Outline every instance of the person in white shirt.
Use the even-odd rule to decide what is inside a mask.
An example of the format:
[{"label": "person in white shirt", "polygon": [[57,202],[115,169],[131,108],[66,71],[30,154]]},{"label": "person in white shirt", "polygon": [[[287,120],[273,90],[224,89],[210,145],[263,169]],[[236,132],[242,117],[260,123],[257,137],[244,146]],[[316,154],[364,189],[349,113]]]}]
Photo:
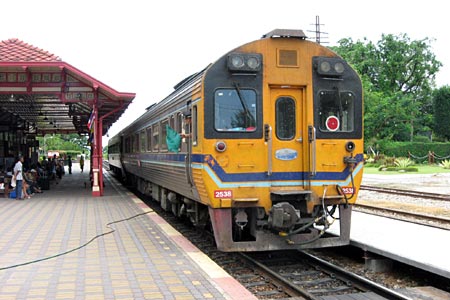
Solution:
[{"label": "person in white shirt", "polygon": [[13,172],[14,176],[16,180],[16,199],[21,200],[23,200],[24,199],[22,193],[23,173],[22,168],[23,170],[23,165],[24,157],[21,155],[20,155],[14,167]]}]

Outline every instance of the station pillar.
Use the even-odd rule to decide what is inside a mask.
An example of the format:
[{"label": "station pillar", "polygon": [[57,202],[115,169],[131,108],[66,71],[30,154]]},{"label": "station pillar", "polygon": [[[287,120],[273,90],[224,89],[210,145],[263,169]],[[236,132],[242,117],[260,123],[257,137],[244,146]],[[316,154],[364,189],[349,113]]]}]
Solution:
[{"label": "station pillar", "polygon": [[102,195],[101,187],[104,185],[100,184],[101,162],[99,162],[102,158],[102,142],[101,133],[99,126],[100,121],[98,117],[98,108],[96,104],[94,104],[92,113],[93,115],[93,136],[91,144],[92,145],[91,149],[92,149],[91,153],[92,161],[91,177],[92,187],[92,197],[98,197]]}]

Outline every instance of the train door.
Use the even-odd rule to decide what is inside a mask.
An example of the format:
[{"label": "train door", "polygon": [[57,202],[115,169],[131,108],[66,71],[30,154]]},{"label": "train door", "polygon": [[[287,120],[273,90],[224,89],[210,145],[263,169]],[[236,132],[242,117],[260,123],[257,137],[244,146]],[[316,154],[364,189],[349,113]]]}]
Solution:
[{"label": "train door", "polygon": [[305,90],[301,88],[271,88],[270,93],[271,103],[270,124],[265,124],[265,131],[268,148],[269,161],[268,166],[268,174],[272,179],[276,187],[276,180],[282,179],[285,182],[291,180],[290,186],[300,190],[304,188],[306,172],[309,168],[309,161],[307,149],[304,148],[308,146],[308,130],[304,124],[306,99],[305,98]]}]

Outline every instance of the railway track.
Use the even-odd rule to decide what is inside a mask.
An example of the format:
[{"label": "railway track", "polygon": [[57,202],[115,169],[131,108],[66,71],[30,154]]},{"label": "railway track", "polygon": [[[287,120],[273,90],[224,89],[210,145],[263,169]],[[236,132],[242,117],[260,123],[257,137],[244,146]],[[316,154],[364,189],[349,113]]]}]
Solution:
[{"label": "railway track", "polygon": [[400,220],[414,223],[428,226],[438,228],[450,229],[450,219],[442,216],[438,216],[427,214],[414,212],[392,208],[382,207],[377,207],[379,206],[357,203],[353,205],[354,211],[358,211],[378,215],[383,215],[392,218]]},{"label": "railway track", "polygon": [[227,253],[218,251],[215,245],[213,236],[204,231],[198,230],[188,223],[176,218],[170,213],[164,211],[152,201],[145,200],[146,203],[182,234],[251,292],[259,299],[309,299],[318,300],[331,295],[357,294],[370,293],[367,295],[379,295],[380,299],[411,299],[395,291],[352,273],[305,252],[293,251],[262,252],[248,253]]},{"label": "railway track", "polygon": [[418,191],[406,190],[391,188],[379,187],[373,186],[361,185],[359,189],[377,192],[384,193],[399,195],[429,199],[446,201],[450,201],[450,195],[441,194],[435,193],[422,192]]},{"label": "railway track", "polygon": [[[407,205],[395,204],[395,201],[389,200],[390,204],[380,203],[382,204],[377,204],[377,200],[373,202],[361,200],[354,204],[354,210],[376,215],[380,215],[395,219],[419,224],[437,228],[450,229],[450,218],[447,214],[441,213],[437,214],[431,210],[427,209],[420,204],[416,205],[412,202],[409,206]],[[450,195],[405,190],[362,185],[361,189],[373,192],[382,193],[393,195],[399,195],[414,198],[418,198],[427,200],[442,201],[450,201]]]}]

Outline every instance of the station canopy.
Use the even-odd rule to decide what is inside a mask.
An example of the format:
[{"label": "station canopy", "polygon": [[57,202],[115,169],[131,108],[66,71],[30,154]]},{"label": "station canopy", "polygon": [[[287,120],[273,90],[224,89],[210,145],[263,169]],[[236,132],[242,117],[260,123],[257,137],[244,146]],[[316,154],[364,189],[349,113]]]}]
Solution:
[{"label": "station canopy", "polygon": [[22,131],[26,134],[44,135],[48,133],[64,134],[73,133],[83,134],[88,133],[87,124],[94,107],[98,110],[98,117],[103,120],[102,135],[106,134],[111,125],[120,117],[135,97],[135,93],[122,93],[117,91],[73,66],[63,61],[57,56],[17,39],[9,39],[0,42],[0,132],[9,132]]}]

